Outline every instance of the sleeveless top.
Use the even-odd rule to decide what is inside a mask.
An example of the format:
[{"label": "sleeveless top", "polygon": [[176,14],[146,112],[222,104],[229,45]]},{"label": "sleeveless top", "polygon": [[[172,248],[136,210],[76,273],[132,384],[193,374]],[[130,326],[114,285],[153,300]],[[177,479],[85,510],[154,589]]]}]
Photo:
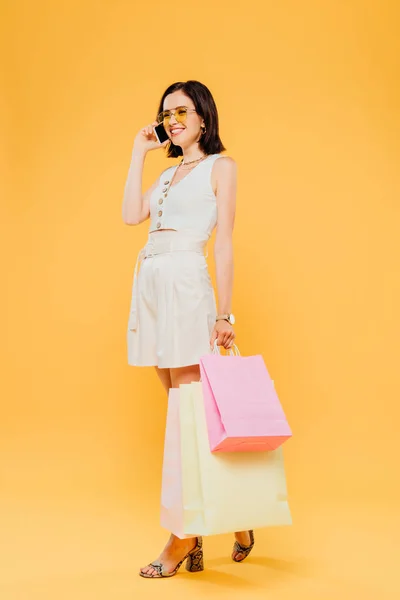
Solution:
[{"label": "sleeveless top", "polygon": [[216,197],[213,191],[211,180],[211,174],[214,161],[223,155],[219,153],[209,155],[197,165],[179,181],[169,186],[173,175],[178,165],[170,167],[162,172],[159,180],[159,184],[152,193],[150,199],[150,232],[166,229],[185,230],[210,236],[217,222],[217,208]]}]

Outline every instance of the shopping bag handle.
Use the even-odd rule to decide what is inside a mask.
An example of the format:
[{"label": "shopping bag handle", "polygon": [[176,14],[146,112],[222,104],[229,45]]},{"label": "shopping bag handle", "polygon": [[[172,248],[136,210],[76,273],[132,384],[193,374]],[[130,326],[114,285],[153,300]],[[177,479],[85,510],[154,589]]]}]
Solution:
[{"label": "shopping bag handle", "polygon": [[[235,344],[233,344],[232,348],[228,350],[229,355],[234,356],[241,356],[240,352],[238,348]],[[212,354],[216,354],[221,355],[221,353],[220,349],[217,344],[217,340],[218,342],[217,338],[214,342],[212,353]]]},{"label": "shopping bag handle", "polygon": [[[230,356],[241,356],[238,348],[234,343],[232,347],[229,351],[228,350]],[[217,344],[217,340],[214,341],[213,350],[210,352],[214,355],[221,355],[221,352]],[[202,382],[202,378],[201,375],[199,381]]]},{"label": "shopping bag handle", "polygon": [[[228,351],[231,356],[235,355],[236,356],[241,356],[240,352],[238,348],[234,343],[232,347],[229,351]],[[213,347],[212,354],[217,355],[221,355],[221,353],[220,349],[217,344],[217,340],[215,340],[214,343]],[[273,379],[271,379],[271,381],[274,387],[275,387],[275,383]],[[202,379],[200,376],[200,381],[201,383]]]}]

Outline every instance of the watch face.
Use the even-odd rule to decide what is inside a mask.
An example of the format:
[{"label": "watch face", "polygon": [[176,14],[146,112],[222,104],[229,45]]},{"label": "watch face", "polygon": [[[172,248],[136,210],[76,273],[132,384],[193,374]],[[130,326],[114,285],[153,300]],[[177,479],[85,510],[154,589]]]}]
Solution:
[{"label": "watch face", "polygon": [[233,314],[230,314],[229,319],[231,325],[234,325],[235,321],[235,318]]}]

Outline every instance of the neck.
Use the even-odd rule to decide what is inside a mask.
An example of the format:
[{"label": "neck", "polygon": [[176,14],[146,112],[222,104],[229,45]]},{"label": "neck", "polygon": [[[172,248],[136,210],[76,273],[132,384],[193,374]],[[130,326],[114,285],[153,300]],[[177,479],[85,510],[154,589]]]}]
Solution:
[{"label": "neck", "polygon": [[198,159],[205,155],[203,151],[199,149],[198,145],[196,145],[185,149],[185,148],[182,149],[183,155],[183,162],[187,162]]}]

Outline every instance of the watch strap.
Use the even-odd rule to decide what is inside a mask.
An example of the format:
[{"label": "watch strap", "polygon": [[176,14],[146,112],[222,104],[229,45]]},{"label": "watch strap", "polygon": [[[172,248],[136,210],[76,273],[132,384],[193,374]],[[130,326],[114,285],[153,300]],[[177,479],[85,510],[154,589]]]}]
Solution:
[{"label": "watch strap", "polygon": [[230,324],[232,325],[232,321],[234,322],[234,320],[232,320],[232,317],[231,313],[227,313],[225,314],[221,314],[216,316],[216,322],[218,322],[220,320],[225,320]]}]

